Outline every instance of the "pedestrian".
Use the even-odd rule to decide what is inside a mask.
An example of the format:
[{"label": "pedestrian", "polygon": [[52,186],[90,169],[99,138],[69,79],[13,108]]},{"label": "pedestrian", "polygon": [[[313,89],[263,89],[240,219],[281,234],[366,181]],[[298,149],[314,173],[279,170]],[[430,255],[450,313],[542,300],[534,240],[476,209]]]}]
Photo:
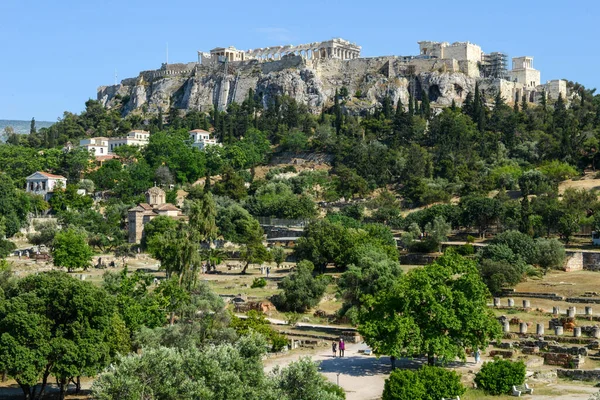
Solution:
[{"label": "pedestrian", "polygon": [[270,267],[267,267],[266,270],[266,275],[268,279],[270,272]]},{"label": "pedestrian", "polygon": [[343,338],[340,338],[338,348],[339,346],[339,351],[340,357],[342,357],[344,356],[345,344]]},{"label": "pedestrian", "polygon": [[337,344],[335,340],[332,343],[332,348],[333,356],[335,359],[337,352]]},{"label": "pedestrian", "polygon": [[477,350],[474,353],[475,363],[479,365],[480,359],[481,354],[479,349],[475,349]]}]

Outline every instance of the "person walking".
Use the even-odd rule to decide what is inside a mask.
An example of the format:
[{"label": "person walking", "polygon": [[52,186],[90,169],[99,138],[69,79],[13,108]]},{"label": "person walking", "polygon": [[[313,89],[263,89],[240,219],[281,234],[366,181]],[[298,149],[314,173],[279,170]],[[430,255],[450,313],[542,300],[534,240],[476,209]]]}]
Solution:
[{"label": "person walking", "polygon": [[477,350],[474,352],[475,363],[478,364],[479,364],[480,360],[481,354],[479,349],[475,349]]},{"label": "person walking", "polygon": [[270,272],[270,267],[268,267],[270,266],[266,267],[266,274],[267,278],[269,278]]},{"label": "person walking", "polygon": [[345,348],[345,344],[343,338],[340,338],[338,347],[339,349],[340,358],[341,357],[345,356],[344,355]]},{"label": "person walking", "polygon": [[332,343],[332,348],[333,356],[335,359],[337,352],[337,344],[334,340]]}]

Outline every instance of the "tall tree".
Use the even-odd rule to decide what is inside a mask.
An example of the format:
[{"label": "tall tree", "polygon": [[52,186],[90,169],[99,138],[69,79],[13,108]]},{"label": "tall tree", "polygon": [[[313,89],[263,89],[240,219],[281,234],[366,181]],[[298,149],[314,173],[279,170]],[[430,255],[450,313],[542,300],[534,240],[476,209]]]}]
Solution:
[{"label": "tall tree", "polygon": [[447,363],[457,357],[465,360],[465,348],[485,349],[491,340],[500,336],[500,327],[493,314],[487,306],[487,299],[491,295],[480,277],[475,262],[454,254],[446,254],[435,262],[421,269],[413,270],[399,279],[393,289],[381,292],[366,299],[365,310],[360,316],[359,330],[376,354],[384,354],[397,357],[416,354],[426,354],[430,365],[434,364],[436,357]]}]

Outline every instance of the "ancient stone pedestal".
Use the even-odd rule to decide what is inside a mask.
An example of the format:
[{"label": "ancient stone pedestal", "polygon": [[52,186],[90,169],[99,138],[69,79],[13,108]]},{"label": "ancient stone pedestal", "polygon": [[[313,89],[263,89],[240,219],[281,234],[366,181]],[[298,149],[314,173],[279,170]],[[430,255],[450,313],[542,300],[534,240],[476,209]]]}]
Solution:
[{"label": "ancient stone pedestal", "polygon": [[495,298],[494,297],[493,302],[494,307],[500,307],[501,305],[501,299],[499,298]]},{"label": "ancient stone pedestal", "polygon": [[556,306],[554,306],[553,309],[553,315],[557,315],[560,314],[560,307]]},{"label": "ancient stone pedestal", "polygon": [[567,317],[570,318],[574,318],[575,316],[575,308],[573,307],[571,307],[567,309]]},{"label": "ancient stone pedestal", "polygon": [[527,332],[528,327],[527,323],[523,322],[520,323],[520,328],[519,332],[522,334],[528,333]]},{"label": "ancient stone pedestal", "polygon": [[544,325],[538,322],[536,330],[537,335],[544,335]]},{"label": "ancient stone pedestal", "polygon": [[508,301],[508,306],[510,307],[514,307],[514,299],[510,298],[506,301]]},{"label": "ancient stone pedestal", "polygon": [[510,325],[508,321],[504,322],[503,328],[503,332],[506,333],[510,332]]},{"label": "ancient stone pedestal", "polygon": [[564,330],[562,326],[555,326],[555,335],[559,336],[564,334]]},{"label": "ancient stone pedestal", "polygon": [[530,301],[528,300],[523,300],[523,308],[530,308],[531,306]]},{"label": "ancient stone pedestal", "polygon": [[594,338],[600,338],[600,328],[596,327],[592,332]]},{"label": "ancient stone pedestal", "polygon": [[573,333],[574,337],[581,337],[582,333],[582,331],[581,327],[575,327]]},{"label": "ancient stone pedestal", "polygon": [[592,316],[593,314],[592,307],[590,306],[586,306],[585,309],[585,315],[588,316]]}]

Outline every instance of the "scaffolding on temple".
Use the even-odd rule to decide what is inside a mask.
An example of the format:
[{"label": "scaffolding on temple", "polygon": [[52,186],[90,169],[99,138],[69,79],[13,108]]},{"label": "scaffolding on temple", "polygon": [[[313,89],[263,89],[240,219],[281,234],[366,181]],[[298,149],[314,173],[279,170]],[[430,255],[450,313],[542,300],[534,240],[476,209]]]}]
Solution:
[{"label": "scaffolding on temple", "polygon": [[482,77],[487,78],[493,78],[508,79],[508,58],[507,54],[500,52],[491,52],[493,53],[483,55],[483,59],[481,65],[480,71]]}]

